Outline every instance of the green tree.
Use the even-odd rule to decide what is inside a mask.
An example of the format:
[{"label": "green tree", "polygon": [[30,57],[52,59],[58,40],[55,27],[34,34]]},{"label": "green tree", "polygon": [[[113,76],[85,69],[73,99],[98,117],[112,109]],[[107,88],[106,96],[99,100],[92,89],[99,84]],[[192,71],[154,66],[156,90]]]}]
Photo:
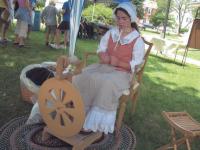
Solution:
[{"label": "green tree", "polygon": [[[166,15],[165,17],[166,14],[161,11],[163,10],[160,10],[158,11],[151,17],[150,22],[156,27],[165,25],[164,24],[165,19]],[[174,20],[173,16],[169,16],[168,22],[167,26],[170,27],[174,28],[173,27],[174,24],[175,26],[175,18]]]},{"label": "green tree", "polygon": [[150,22],[156,27],[163,25],[165,18],[165,14],[161,11],[163,10],[161,10],[157,11],[150,19]]},{"label": "green tree", "polygon": [[163,25],[164,25],[165,18],[166,10],[167,1],[159,0],[157,0],[158,9],[157,10],[155,14],[151,17],[150,22],[156,27]]},{"label": "green tree", "polygon": [[[102,3],[97,3],[95,6],[95,8],[93,4],[88,6],[88,7],[84,9],[83,13],[83,17],[87,19],[87,20],[91,22],[91,21],[94,22],[102,22],[108,24],[112,24],[112,15],[113,9],[110,9],[112,8],[106,6]],[[94,7],[94,11],[93,13],[93,9]]]},{"label": "green tree", "polygon": [[135,4],[137,8],[137,14],[138,18],[142,19],[144,15],[144,13],[143,4],[144,0],[132,0],[133,4]]},{"label": "green tree", "polygon": [[171,8],[173,12],[174,11],[178,16],[178,34],[182,33],[181,32],[181,30],[184,18],[186,13],[189,12],[191,7],[190,6],[191,0],[172,0],[172,4]]},{"label": "green tree", "polygon": [[157,0],[158,9],[163,11],[164,12],[165,12],[167,8],[166,9],[167,4],[167,0]]},{"label": "green tree", "polygon": [[[167,9],[166,4],[167,6],[167,1],[159,0],[157,0],[158,8],[155,14],[151,17],[150,21],[155,27],[162,26],[164,25],[166,14]],[[172,27],[172,29],[174,24],[175,26],[175,20],[173,16],[169,16],[168,18],[168,22],[167,26],[170,27]]]}]

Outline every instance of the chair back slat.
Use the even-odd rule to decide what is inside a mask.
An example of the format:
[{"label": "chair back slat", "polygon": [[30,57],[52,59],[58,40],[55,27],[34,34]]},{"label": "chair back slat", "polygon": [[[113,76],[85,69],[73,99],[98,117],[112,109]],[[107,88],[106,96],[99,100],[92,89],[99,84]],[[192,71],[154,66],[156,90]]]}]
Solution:
[{"label": "chair back slat", "polygon": [[137,80],[140,84],[142,79],[144,69],[148,59],[148,57],[152,48],[153,45],[154,44],[147,41],[143,38],[144,42],[148,47],[145,53],[144,57],[143,61],[144,59],[144,61],[138,70],[136,70]]}]

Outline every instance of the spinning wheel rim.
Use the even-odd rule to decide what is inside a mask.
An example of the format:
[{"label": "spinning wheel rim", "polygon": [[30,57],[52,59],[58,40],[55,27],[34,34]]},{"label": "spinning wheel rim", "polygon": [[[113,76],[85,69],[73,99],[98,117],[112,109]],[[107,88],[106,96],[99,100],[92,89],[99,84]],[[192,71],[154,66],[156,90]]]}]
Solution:
[{"label": "spinning wheel rim", "polygon": [[47,80],[46,80],[41,87],[39,93],[39,101],[38,101],[41,114],[44,121],[47,125],[51,132],[58,136],[65,137],[69,137],[77,134],[81,129],[83,125],[85,118],[85,114],[83,102],[79,92],[76,89],[71,83],[66,80],[59,80],[56,78],[52,78]]}]

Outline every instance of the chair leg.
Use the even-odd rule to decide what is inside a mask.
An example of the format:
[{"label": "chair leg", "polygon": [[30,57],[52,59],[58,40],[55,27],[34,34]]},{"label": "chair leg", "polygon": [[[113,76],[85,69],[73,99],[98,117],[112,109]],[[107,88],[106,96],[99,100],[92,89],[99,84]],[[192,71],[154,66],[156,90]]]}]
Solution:
[{"label": "chair leg", "polygon": [[177,140],[176,142],[176,135],[175,130],[172,126],[171,130],[172,142],[174,150],[177,150],[177,142],[176,144]]},{"label": "chair leg", "polygon": [[132,109],[131,107],[131,113],[134,114],[136,109],[137,100],[138,96],[138,92],[137,92],[133,95],[132,100],[132,107],[131,105]]},{"label": "chair leg", "polygon": [[187,137],[185,141],[186,141],[187,150],[191,150],[190,143],[189,144],[189,139]]},{"label": "chair leg", "polygon": [[120,97],[120,100],[119,112],[116,122],[116,126],[117,130],[120,130],[122,123],[122,122],[124,115],[126,107],[126,102],[127,104],[128,97],[123,95],[121,99]]},{"label": "chair leg", "polygon": [[[157,150],[163,150],[174,149],[174,145],[171,141],[170,143],[162,146],[156,149]],[[186,139],[184,138],[186,137],[183,137],[177,140],[176,141],[176,146],[177,144],[176,150],[178,146],[182,144],[185,144]]]}]

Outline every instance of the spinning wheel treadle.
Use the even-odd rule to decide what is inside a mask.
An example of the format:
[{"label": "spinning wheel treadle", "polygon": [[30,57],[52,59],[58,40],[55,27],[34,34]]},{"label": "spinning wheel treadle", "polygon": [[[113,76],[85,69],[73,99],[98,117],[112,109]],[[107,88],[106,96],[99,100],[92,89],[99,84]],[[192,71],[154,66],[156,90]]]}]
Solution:
[{"label": "spinning wheel treadle", "polygon": [[44,82],[40,89],[39,94],[39,102],[40,111],[44,120],[47,125],[48,129],[52,132],[57,136],[62,137],[70,137],[77,134],[81,129],[83,125],[85,119],[85,115],[83,102],[81,97],[79,93],[71,83],[66,80],[60,80],[56,78],[52,78]]}]

